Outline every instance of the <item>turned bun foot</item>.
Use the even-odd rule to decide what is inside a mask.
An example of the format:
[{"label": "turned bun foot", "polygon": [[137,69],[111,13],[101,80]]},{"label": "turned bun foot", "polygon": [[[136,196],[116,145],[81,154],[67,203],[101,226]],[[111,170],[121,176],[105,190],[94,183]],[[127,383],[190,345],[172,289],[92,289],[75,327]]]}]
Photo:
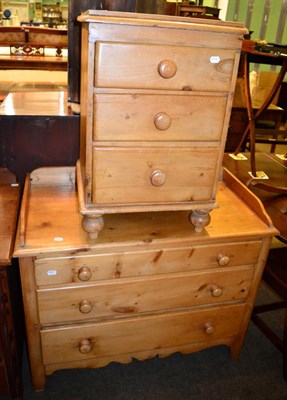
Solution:
[{"label": "turned bun foot", "polygon": [[85,232],[87,232],[90,239],[97,239],[99,232],[103,229],[104,225],[104,221],[102,216],[96,215],[85,215],[82,221],[82,228],[83,228]]},{"label": "turned bun foot", "polygon": [[194,225],[195,231],[199,233],[202,232],[205,227],[205,226],[209,225],[211,219],[209,214],[210,210],[193,210],[189,217],[190,222]]}]

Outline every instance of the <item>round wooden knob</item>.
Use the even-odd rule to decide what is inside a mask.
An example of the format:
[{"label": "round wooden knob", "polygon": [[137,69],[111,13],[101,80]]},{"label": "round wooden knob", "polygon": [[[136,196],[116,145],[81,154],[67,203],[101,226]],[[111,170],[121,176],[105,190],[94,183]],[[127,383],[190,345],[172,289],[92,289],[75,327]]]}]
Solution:
[{"label": "round wooden knob", "polygon": [[90,352],[91,352],[92,348],[92,344],[90,340],[88,339],[84,339],[80,341],[79,346],[79,350],[82,354],[86,354]]},{"label": "round wooden knob", "polygon": [[206,335],[212,335],[214,333],[215,329],[212,322],[208,322],[204,324],[204,331]]},{"label": "round wooden knob", "polygon": [[166,180],[166,176],[164,172],[159,170],[152,172],[150,179],[153,186],[159,187],[165,184]]},{"label": "round wooden knob", "polygon": [[167,130],[171,125],[172,120],[170,116],[165,113],[161,112],[157,114],[156,114],[154,118],[154,123],[155,127],[159,130]]},{"label": "round wooden knob", "polygon": [[212,285],[210,289],[211,291],[212,296],[215,297],[219,297],[221,296],[223,292],[222,288],[220,288],[220,287],[216,285]]},{"label": "round wooden knob", "polygon": [[83,281],[87,281],[91,279],[92,275],[92,273],[89,267],[81,267],[78,272],[78,276],[79,280]]},{"label": "round wooden knob", "polygon": [[230,263],[230,258],[227,256],[223,254],[219,254],[217,260],[218,258],[218,263],[220,266],[224,266],[228,265],[229,261]]},{"label": "round wooden knob", "polygon": [[86,314],[90,312],[91,312],[92,309],[92,305],[90,301],[88,300],[82,300],[79,304],[79,310],[81,313],[85,313]]},{"label": "round wooden knob", "polygon": [[165,79],[169,79],[173,77],[176,73],[177,71],[177,67],[175,63],[173,61],[169,60],[162,60],[158,65],[158,71],[160,76]]}]

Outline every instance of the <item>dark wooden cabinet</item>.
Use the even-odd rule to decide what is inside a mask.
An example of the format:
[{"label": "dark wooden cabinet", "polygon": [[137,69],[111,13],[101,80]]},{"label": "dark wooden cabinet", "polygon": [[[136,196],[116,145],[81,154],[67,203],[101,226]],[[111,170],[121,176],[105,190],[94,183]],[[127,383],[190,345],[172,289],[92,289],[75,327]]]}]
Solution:
[{"label": "dark wooden cabinet", "polygon": [[101,6],[101,0],[69,0],[68,5],[68,33],[69,31],[68,40],[68,83],[68,98],[70,102],[75,103],[80,103],[80,71],[81,65],[80,65],[81,31],[81,24],[77,20],[78,15],[82,12],[91,8],[94,9],[99,9]]},{"label": "dark wooden cabinet", "polygon": [[242,107],[243,108],[232,108],[229,125],[228,133],[225,146],[225,152],[231,152],[235,151],[235,150],[239,144],[243,133],[248,123],[248,117],[246,109]]},{"label": "dark wooden cabinet", "polygon": [[19,274],[17,260],[12,259],[12,255],[19,204],[20,196],[20,188],[16,184],[14,176],[7,169],[1,168],[0,171],[0,396],[7,395],[14,399],[21,399],[22,395],[22,387],[21,364],[24,339],[24,329]]},{"label": "dark wooden cabinet", "polygon": [[40,115],[20,116],[10,115],[2,115],[0,118],[0,158],[1,166],[7,167],[16,174],[22,185],[25,179],[26,173],[31,171],[36,168],[43,166],[51,166],[74,165],[79,156],[79,115],[62,116]]}]

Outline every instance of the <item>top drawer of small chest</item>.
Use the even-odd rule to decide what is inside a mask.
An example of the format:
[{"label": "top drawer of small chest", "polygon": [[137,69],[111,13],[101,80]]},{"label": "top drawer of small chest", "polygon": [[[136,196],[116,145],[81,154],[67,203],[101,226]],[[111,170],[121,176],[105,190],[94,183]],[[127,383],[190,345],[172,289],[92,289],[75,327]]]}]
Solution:
[{"label": "top drawer of small chest", "polygon": [[234,62],[236,51],[231,49],[220,49],[185,46],[163,45],[136,43],[110,42],[101,41],[96,43],[95,54],[95,87],[100,88],[146,89],[161,89],[182,91],[183,90],[229,92]]}]

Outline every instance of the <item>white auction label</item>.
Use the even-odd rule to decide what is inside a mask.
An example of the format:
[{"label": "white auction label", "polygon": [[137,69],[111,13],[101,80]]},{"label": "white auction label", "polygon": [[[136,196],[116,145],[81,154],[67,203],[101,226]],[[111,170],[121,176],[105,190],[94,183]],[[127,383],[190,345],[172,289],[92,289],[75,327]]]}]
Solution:
[{"label": "white auction label", "polygon": [[210,59],[210,61],[212,64],[216,64],[220,62],[220,57],[218,56],[211,56]]},{"label": "white auction label", "polygon": [[53,276],[57,275],[57,270],[48,270],[47,273],[48,276]]},{"label": "white auction label", "polygon": [[63,241],[64,240],[63,237],[56,237],[55,236],[54,241],[59,242]]}]

